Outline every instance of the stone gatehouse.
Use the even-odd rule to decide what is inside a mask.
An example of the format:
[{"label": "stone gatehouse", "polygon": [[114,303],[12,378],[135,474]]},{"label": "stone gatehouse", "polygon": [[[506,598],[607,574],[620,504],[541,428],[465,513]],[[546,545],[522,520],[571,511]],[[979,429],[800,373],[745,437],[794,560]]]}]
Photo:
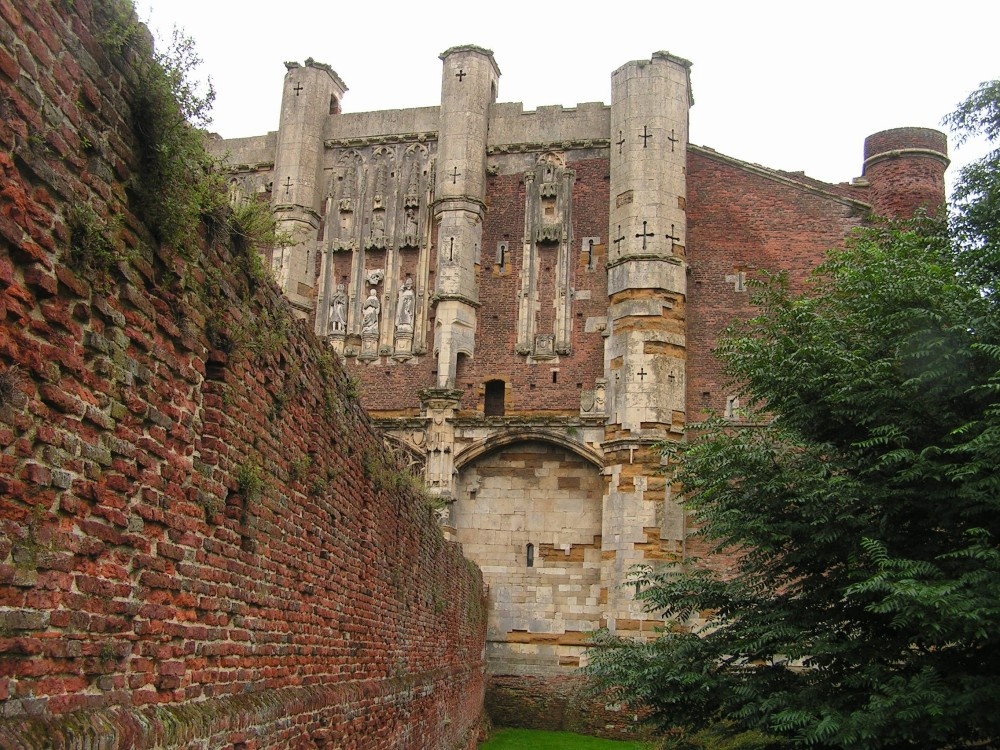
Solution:
[{"label": "stone gatehouse", "polygon": [[622,634],[648,634],[661,624],[639,608],[626,575],[635,562],[677,560],[695,552],[684,511],[661,475],[660,441],[683,440],[685,425],[714,410],[738,421],[739,410],[710,351],[727,322],[750,311],[746,277],[763,270],[786,270],[795,284],[870,213],[903,213],[943,205],[947,147],[943,133],[904,127],[869,136],[861,176],[837,185],[744,162],[690,140],[691,62],[663,51],[613,70],[611,102],[523,109],[522,104],[498,102],[500,68],[491,51],[466,44],[442,52],[441,102],[417,109],[344,114],[340,107],[348,88],[328,64],[286,63],[279,130],[257,137],[217,141],[212,147],[230,160],[232,198],[267,200],[292,243],[269,253],[267,260],[286,297],[359,381],[361,400],[398,451],[420,465],[432,493],[442,500],[441,524],[482,570],[491,592],[487,652],[490,674],[557,680],[582,665],[588,632],[603,626]]}]

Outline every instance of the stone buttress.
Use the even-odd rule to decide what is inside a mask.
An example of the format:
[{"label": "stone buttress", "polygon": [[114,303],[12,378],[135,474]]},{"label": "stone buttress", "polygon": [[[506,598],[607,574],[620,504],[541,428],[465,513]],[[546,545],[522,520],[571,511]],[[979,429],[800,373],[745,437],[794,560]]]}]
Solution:
[{"label": "stone buttress", "polygon": [[686,160],[690,103],[689,62],[661,51],[648,60],[629,62],[612,75],[608,272],[608,336],[605,346],[605,375],[608,381],[609,409],[604,445],[607,492],[603,501],[603,581],[607,591],[608,626],[621,632],[641,628],[644,616],[625,584],[630,567],[647,559],[667,559],[682,553],[683,517],[667,503],[664,479],[656,473],[662,461],[656,443],[682,437],[685,417],[686,302]]}]

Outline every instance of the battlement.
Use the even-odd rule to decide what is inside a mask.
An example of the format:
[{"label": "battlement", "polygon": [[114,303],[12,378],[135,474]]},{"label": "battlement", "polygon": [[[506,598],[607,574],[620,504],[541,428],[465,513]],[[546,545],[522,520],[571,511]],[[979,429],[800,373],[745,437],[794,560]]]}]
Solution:
[{"label": "battlement", "polygon": [[610,107],[602,102],[583,102],[574,107],[565,107],[561,105],[541,106],[533,110],[524,110],[522,102],[495,104],[491,111],[488,147],[493,148],[524,143],[558,143],[564,141],[608,140],[610,130]]}]

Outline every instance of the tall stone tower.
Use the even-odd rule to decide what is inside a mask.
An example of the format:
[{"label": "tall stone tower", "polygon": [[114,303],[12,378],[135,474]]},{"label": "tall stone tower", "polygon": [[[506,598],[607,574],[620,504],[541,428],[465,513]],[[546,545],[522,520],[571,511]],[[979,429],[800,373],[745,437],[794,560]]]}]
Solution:
[{"label": "tall stone tower", "polygon": [[[629,62],[612,75],[608,284],[608,335],[605,346],[605,373],[611,398],[604,447],[607,485],[603,525],[604,578],[609,598],[609,621],[614,618],[632,621],[641,613],[632,603],[629,590],[621,585],[630,567],[644,558],[636,545],[675,540],[679,552],[682,537],[677,515],[665,507],[663,479],[655,475],[661,459],[654,445],[666,437],[680,438],[685,421],[686,300],[686,168],[690,96],[689,62],[661,51],[648,60]],[[648,533],[657,533],[660,539],[648,540]]]},{"label": "tall stone tower", "polygon": [[296,63],[286,63],[277,144],[275,155],[272,204],[279,231],[291,237],[291,245],[275,248],[272,258],[272,271],[277,282],[297,312],[304,318],[313,310],[314,300],[316,242],[320,221],[323,195],[322,184],[324,145],[324,124],[329,115],[339,111],[339,106],[347,87],[329,66],[308,59],[303,67]]},{"label": "tall stone tower", "polygon": [[486,151],[490,109],[496,98],[500,72],[491,51],[472,45],[452,47],[442,54],[442,84],[433,211],[436,241],[434,351],[436,362],[436,386],[420,391],[422,409],[430,426],[427,442],[433,452],[425,473],[432,495],[450,499],[453,495],[453,466],[454,420],[463,392],[456,388],[458,357],[474,355],[479,302],[478,275],[481,259],[486,190]]},{"label": "tall stone tower", "polygon": [[443,66],[437,165],[433,214],[436,230],[437,261],[435,287],[437,306],[435,315],[434,348],[437,359],[437,387],[454,388],[458,355],[473,355],[476,325],[476,310],[479,306],[477,276],[482,244],[482,227],[485,214],[486,148],[490,108],[496,97],[499,72],[491,51],[474,46],[457,46],[442,53]]}]

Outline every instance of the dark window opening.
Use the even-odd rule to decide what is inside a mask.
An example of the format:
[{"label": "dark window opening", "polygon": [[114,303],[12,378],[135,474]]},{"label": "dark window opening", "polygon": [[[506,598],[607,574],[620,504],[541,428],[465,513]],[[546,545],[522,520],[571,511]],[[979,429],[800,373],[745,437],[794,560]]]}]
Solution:
[{"label": "dark window opening", "polygon": [[533,567],[534,561],[534,545],[528,542],[526,550],[526,559],[527,567]]},{"label": "dark window opening", "polygon": [[506,383],[502,380],[492,380],[485,383],[484,404],[484,414],[487,416],[503,416],[505,412],[505,390]]}]

